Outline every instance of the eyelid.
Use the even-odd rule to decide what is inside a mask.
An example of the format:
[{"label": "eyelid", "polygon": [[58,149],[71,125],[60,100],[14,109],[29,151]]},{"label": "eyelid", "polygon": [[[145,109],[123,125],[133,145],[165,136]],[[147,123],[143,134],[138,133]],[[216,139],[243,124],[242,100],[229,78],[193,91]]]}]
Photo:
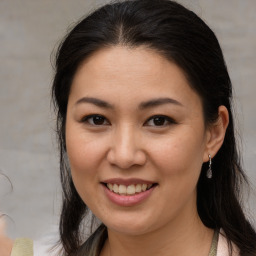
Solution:
[{"label": "eyelid", "polygon": [[[83,117],[80,121],[82,123],[86,123],[92,126],[100,126],[109,125],[110,123],[107,118],[100,114],[89,114],[91,115],[87,115]],[[93,124],[88,121],[90,119],[95,117],[100,117],[104,119],[104,123],[102,124]],[[108,123],[105,123],[106,122]]]},{"label": "eyelid", "polygon": [[[172,118],[168,116],[159,114],[160,115],[154,115],[148,118],[144,124],[142,125],[146,126],[157,127],[159,128],[169,126],[167,125],[177,124],[177,122]],[[87,123],[87,124],[92,126],[96,126],[100,127],[101,126],[110,125],[110,123],[108,119],[104,116],[100,114],[89,114],[91,115],[87,115],[82,118],[81,118],[80,122],[83,123]],[[152,122],[154,118],[163,118],[164,120],[164,124],[157,125],[151,124],[153,125],[148,124],[152,119]],[[103,119],[103,123],[98,124],[92,123],[95,121],[90,122],[89,120],[96,117],[99,117]]]},{"label": "eyelid", "polygon": [[[177,122],[172,118],[168,116],[159,114],[160,115],[156,115],[149,117],[151,118],[148,118],[144,124],[146,126],[150,126],[157,127],[162,128],[160,127],[165,127],[172,124],[177,124]],[[165,119],[168,123],[169,124],[158,125],[160,126],[154,125],[147,125],[147,123],[155,118],[158,118],[156,117],[160,117]]]}]

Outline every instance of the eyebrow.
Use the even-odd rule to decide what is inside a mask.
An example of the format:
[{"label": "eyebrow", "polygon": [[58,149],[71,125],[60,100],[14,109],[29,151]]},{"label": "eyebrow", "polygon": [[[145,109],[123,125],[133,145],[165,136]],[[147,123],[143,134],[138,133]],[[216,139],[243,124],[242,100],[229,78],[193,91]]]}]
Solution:
[{"label": "eyebrow", "polygon": [[158,106],[165,104],[174,104],[179,106],[183,106],[183,104],[182,104],[178,101],[174,99],[170,98],[155,98],[157,99],[152,99],[148,101],[143,102],[139,105],[139,109],[144,109],[153,107]]},{"label": "eyebrow", "polygon": [[113,108],[113,106],[107,102],[104,101],[96,98],[90,97],[84,97],[80,99],[76,102],[75,106],[76,105],[83,103],[90,103],[102,108]]},{"label": "eyebrow", "polygon": [[[174,104],[179,106],[183,106],[180,102],[174,99],[168,98],[155,98],[157,99],[152,99],[148,101],[143,102],[139,104],[139,109],[144,109],[162,105],[167,104]],[[83,97],[77,101],[75,105],[78,105],[84,103],[90,103],[102,108],[114,109],[114,106],[105,101],[102,100],[97,98],[89,97]]]}]

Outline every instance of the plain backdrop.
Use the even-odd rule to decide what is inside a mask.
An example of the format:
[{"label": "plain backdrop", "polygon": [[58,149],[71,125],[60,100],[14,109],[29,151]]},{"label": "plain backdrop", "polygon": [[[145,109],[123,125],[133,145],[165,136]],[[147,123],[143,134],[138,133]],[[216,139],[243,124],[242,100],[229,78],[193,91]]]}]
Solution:
[{"label": "plain backdrop", "polygon": [[[58,156],[54,132],[54,124],[55,118],[51,110],[50,101],[50,90],[53,74],[50,58],[52,52],[66,32],[79,18],[107,1],[79,0],[0,0],[0,145],[0,171],[9,177],[12,183],[13,189],[5,176],[0,176],[0,208],[2,212],[8,215],[9,234],[11,237],[26,236],[37,239],[43,233],[58,223],[60,192],[58,168]],[[256,219],[256,198],[255,194],[256,180],[256,119],[255,115],[256,107],[256,28],[256,0],[251,0],[183,0],[178,1],[196,12],[214,30],[221,44],[234,87],[238,137],[242,137],[241,145],[247,174],[254,188],[254,194],[247,201],[246,208],[251,217]]]}]

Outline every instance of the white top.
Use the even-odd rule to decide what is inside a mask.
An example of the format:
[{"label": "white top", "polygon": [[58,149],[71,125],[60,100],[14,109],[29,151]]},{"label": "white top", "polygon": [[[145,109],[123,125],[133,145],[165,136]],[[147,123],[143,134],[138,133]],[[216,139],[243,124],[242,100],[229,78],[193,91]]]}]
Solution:
[{"label": "white top", "polygon": [[[229,256],[229,251],[227,240],[223,231],[221,230],[220,230],[218,242],[217,252],[217,256]],[[239,256],[239,250],[232,242],[233,254],[232,256]]]}]

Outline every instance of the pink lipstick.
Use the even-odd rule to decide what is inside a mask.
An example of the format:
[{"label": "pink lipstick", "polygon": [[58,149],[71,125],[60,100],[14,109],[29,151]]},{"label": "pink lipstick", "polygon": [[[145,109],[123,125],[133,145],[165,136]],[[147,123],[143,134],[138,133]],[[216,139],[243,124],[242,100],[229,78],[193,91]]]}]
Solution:
[{"label": "pink lipstick", "polygon": [[105,194],[110,201],[120,206],[133,206],[141,203],[145,201],[151,194],[155,188],[157,184],[157,183],[151,181],[138,179],[124,179],[114,178],[116,179],[111,179],[105,180],[101,183]]}]

